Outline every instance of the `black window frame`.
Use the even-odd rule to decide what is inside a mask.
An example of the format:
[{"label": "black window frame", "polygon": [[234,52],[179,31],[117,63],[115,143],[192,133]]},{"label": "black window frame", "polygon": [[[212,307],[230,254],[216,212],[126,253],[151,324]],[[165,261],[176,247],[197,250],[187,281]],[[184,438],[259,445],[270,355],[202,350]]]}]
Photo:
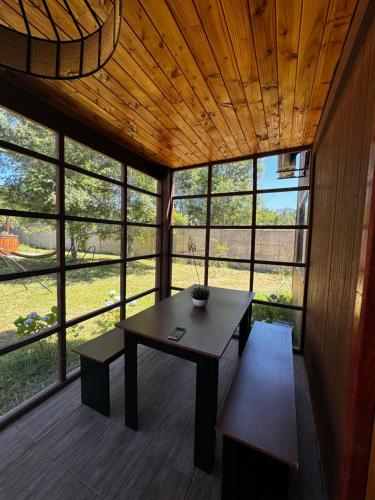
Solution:
[{"label": "black window frame", "polygon": [[[306,310],[309,262],[309,250],[312,219],[311,215],[313,180],[312,158],[311,149],[306,147],[291,151],[297,153],[307,152],[307,159],[309,182],[305,185],[300,185],[293,187],[257,189],[258,161],[262,159],[280,154],[278,151],[246,158],[252,161],[253,173],[253,188],[249,190],[230,192],[212,193],[212,174],[214,166],[223,163],[230,163],[230,160],[211,162],[197,166],[192,166],[176,169],[172,175],[170,203],[171,209],[169,220],[169,270],[168,293],[171,294],[172,290],[179,291],[184,289],[172,285],[172,258],[178,258],[187,259],[188,255],[173,253],[173,229],[178,228],[206,229],[205,256],[196,256],[196,260],[204,260],[204,285],[208,285],[208,277],[209,263],[214,261],[250,264],[249,281],[249,291],[253,290],[254,282],[254,271],[257,264],[286,266],[298,269],[305,269],[304,289],[302,305],[298,306],[289,304],[271,302],[254,298],[253,304],[256,304],[302,312],[302,318],[301,333],[299,345],[293,345],[294,351],[299,353],[303,351]],[[307,220],[307,224],[297,223],[300,216],[297,206],[296,222],[294,225],[272,225],[256,224],[256,218],[257,196],[262,194],[275,193],[284,193],[287,192],[304,192],[309,198]],[[256,234],[257,230],[268,229],[279,230],[283,229],[306,230],[306,241],[307,249],[304,262],[288,261],[274,261],[255,259]],[[246,229],[251,230],[251,239],[250,254],[248,259],[243,259],[228,257],[213,257],[209,256],[210,233],[211,229]],[[252,195],[252,220],[250,225],[211,225],[211,198],[224,198],[230,196],[242,196],[245,195]],[[206,225],[177,225],[173,224],[172,208],[176,199],[192,199],[195,198],[207,198],[207,212]],[[173,175],[178,171],[201,167],[208,167],[207,193],[203,194],[174,195],[173,189]],[[297,234],[297,245],[300,238]]]},{"label": "black window frame", "polygon": [[[161,237],[162,181],[159,176],[144,172],[131,161],[127,160],[126,156],[121,160],[109,156],[107,152],[82,141],[74,139],[72,134],[60,131],[15,111],[18,115],[56,132],[57,157],[51,157],[4,140],[0,139],[0,147],[7,151],[24,154],[28,157],[45,161],[56,167],[56,209],[54,213],[6,209],[0,209],[0,216],[15,216],[36,219],[52,220],[56,222],[56,242],[57,264],[47,268],[0,274],[0,282],[13,281],[20,278],[44,276],[57,274],[57,303],[58,317],[57,324],[30,337],[25,337],[0,347],[0,357],[56,334],[58,338],[58,381],[23,402],[0,417],[0,425],[4,425],[19,414],[30,408],[46,397],[46,395],[57,390],[80,375],[79,367],[67,373],[67,329],[102,314],[116,309],[120,310],[120,319],[125,319],[127,303],[154,293],[156,301],[160,300],[161,292]],[[69,320],[66,319],[66,271],[120,264],[120,300]],[[65,213],[65,174],[66,170],[76,172],[86,176],[121,187],[121,216],[119,220],[69,215]],[[121,229],[120,258],[73,264],[66,264],[65,233],[65,224],[69,221],[115,225]],[[114,179],[66,162],[64,156],[65,136],[120,163],[121,179]],[[140,293],[126,298],[126,262],[145,259],[156,258],[155,286]],[[157,199],[157,220],[155,224],[149,224],[127,221],[127,194],[128,188],[153,197]],[[127,226],[156,227],[158,235],[156,253],[132,257],[127,256]],[[127,172],[128,166],[155,179],[157,183],[157,193],[127,183]]]}]

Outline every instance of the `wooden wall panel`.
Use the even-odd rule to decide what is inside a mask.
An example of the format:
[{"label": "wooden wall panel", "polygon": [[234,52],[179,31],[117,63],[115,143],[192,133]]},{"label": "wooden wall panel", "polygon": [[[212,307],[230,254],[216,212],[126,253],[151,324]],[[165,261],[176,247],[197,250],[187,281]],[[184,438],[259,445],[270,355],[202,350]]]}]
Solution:
[{"label": "wooden wall panel", "polygon": [[366,493],[366,500],[373,500],[374,497],[375,499],[375,420],[374,422],[372,439],[371,454],[370,462],[368,472],[368,477]]},{"label": "wooden wall panel", "polygon": [[[305,343],[305,356],[320,442],[321,455],[329,500],[348,500],[365,498],[358,487],[368,470],[362,466],[363,477],[356,482],[358,497],[353,497],[353,484],[350,475],[354,473],[352,455],[359,453],[347,440],[354,421],[350,416],[353,404],[354,378],[358,376],[359,366],[354,365],[360,358],[355,356],[355,345],[359,338],[357,331],[358,301],[359,272],[363,245],[364,215],[369,171],[371,136],[375,94],[375,21],[370,24],[366,37],[362,31],[360,44],[356,46],[328,118],[320,135],[320,142],[314,146],[315,172],[313,223]],[[366,409],[366,419],[370,409]]]}]

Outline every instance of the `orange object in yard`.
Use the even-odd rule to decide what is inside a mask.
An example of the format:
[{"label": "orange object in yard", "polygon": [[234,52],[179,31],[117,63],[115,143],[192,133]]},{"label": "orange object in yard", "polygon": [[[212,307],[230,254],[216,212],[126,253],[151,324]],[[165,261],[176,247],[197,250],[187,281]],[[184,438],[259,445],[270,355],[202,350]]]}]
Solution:
[{"label": "orange object in yard", "polygon": [[9,252],[13,252],[18,251],[19,247],[19,237],[16,235],[8,235],[4,236],[0,236],[0,254],[2,251]]}]

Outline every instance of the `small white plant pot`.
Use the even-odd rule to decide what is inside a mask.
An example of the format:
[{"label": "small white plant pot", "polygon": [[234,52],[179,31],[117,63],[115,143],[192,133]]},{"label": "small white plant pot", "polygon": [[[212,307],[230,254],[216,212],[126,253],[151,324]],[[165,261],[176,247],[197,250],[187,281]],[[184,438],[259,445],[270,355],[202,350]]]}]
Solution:
[{"label": "small white plant pot", "polygon": [[201,300],[193,298],[192,297],[192,301],[195,307],[199,307],[201,308],[206,306],[208,300]]}]

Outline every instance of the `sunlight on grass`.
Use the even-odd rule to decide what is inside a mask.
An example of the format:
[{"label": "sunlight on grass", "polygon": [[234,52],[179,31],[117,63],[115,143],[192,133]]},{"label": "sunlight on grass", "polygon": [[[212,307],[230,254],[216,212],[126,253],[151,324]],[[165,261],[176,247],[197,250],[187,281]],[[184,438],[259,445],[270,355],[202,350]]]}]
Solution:
[{"label": "sunlight on grass", "polygon": [[240,268],[229,267],[228,263],[224,262],[210,262],[208,277],[208,284],[212,286],[248,291],[250,286],[250,264],[239,264]]},{"label": "sunlight on grass", "polygon": [[129,317],[134,315],[150,307],[155,304],[155,293],[151,293],[146,296],[143,297],[134,301],[129,302],[126,307],[126,317]]}]

